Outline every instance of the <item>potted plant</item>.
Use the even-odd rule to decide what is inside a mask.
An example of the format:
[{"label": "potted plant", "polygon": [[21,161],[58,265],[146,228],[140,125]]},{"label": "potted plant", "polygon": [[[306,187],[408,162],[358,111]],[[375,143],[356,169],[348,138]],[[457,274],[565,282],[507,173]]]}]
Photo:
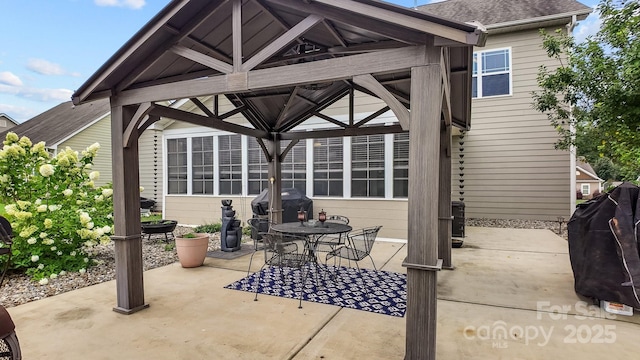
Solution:
[{"label": "potted plant", "polygon": [[182,267],[187,268],[198,267],[202,265],[207,254],[209,239],[209,234],[205,233],[195,233],[191,232],[175,238],[177,254]]}]

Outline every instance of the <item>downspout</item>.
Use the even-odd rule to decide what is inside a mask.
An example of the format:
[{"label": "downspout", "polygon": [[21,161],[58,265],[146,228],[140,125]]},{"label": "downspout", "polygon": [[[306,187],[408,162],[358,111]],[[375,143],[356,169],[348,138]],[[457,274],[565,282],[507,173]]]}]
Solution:
[{"label": "downspout", "polygon": [[[573,214],[576,208],[576,196],[577,192],[576,181],[576,156],[577,150],[575,145],[571,145],[570,148],[570,192],[571,190],[570,199],[570,216]],[[572,37],[573,36],[572,32],[576,25],[577,21],[577,16],[573,15],[570,22],[565,26],[567,26],[568,36]],[[575,140],[576,129],[571,120],[570,125],[570,131],[572,134],[572,140]],[[573,119],[572,111],[569,118]]]}]

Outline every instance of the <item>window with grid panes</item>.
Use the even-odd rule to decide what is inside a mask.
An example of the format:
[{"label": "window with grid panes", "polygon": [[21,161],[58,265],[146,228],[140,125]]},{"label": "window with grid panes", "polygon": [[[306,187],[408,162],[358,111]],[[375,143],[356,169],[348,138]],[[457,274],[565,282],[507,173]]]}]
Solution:
[{"label": "window with grid panes", "polygon": [[472,90],[472,97],[477,98],[502,95],[507,95],[511,93],[510,66],[510,49],[500,49],[478,52],[473,54],[473,67]]},{"label": "window with grid panes", "polygon": [[192,138],[192,194],[213,194],[214,192],[213,139],[212,135],[207,137],[196,137]]},{"label": "window with grid panes", "polygon": [[242,158],[241,135],[222,135],[218,137],[219,177],[219,193],[222,195],[241,195],[242,191]]},{"label": "window with grid panes", "polygon": [[327,138],[325,139],[315,139],[313,147],[313,189],[314,196],[334,196],[339,197],[343,196],[343,138]]},{"label": "window with grid panes", "polygon": [[351,193],[352,197],[385,197],[385,188],[384,135],[352,136],[351,155],[352,161],[351,184]]},{"label": "window with grid panes", "polygon": [[249,137],[248,140],[248,194],[253,195],[260,194],[263,189],[268,188],[268,162],[256,138]]},{"label": "window with grid panes", "polygon": [[[282,163],[282,170],[281,174],[282,178],[282,188],[297,188],[301,193],[306,194],[306,140],[301,140],[290,149]],[[281,141],[281,149],[286,149],[290,141]]]},{"label": "window with grid panes", "polygon": [[187,138],[181,138],[179,139],[167,139],[167,170],[168,194],[187,194]]},{"label": "window with grid panes", "polygon": [[394,134],[393,155],[393,197],[407,197],[408,195],[409,147],[409,133],[399,133]]}]

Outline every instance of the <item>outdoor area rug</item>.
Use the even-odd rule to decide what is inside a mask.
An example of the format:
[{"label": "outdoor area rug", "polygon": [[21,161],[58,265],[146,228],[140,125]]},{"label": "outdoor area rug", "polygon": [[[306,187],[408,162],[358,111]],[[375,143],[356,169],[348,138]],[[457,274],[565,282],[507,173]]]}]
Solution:
[{"label": "outdoor area rug", "polygon": [[[332,266],[319,265],[318,270],[314,266],[308,273],[303,291],[303,300],[400,317],[404,316],[406,309],[406,274],[368,269],[361,269],[361,275],[356,268],[346,267],[337,268]],[[298,299],[302,272],[298,269],[285,269],[284,282],[279,267],[267,267],[261,270],[259,292],[261,294]],[[251,292],[255,292],[256,280],[259,273],[257,272],[226,286],[224,288]],[[328,274],[338,274],[338,278],[334,279]],[[367,290],[363,286],[363,280]]]}]

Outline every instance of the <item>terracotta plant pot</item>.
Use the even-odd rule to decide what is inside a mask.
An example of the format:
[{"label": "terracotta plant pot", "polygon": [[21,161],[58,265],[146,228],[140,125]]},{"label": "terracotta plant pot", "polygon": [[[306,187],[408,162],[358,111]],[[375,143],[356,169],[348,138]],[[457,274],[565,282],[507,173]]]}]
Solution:
[{"label": "terracotta plant pot", "polygon": [[206,256],[209,242],[209,234],[205,233],[193,233],[194,237],[190,238],[184,237],[176,237],[175,241],[177,254],[178,255],[181,266],[185,268],[189,268],[198,267],[202,265]]}]

